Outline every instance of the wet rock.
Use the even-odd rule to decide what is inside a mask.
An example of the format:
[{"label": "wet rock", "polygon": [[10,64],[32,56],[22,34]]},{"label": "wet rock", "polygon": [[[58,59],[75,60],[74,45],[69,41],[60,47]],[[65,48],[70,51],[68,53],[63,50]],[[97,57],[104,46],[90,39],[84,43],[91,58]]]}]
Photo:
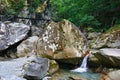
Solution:
[{"label": "wet rock", "polygon": [[34,50],[35,46],[35,41],[36,43],[39,38],[40,37],[35,36],[31,36],[33,37],[30,37],[22,42],[17,48],[17,56],[19,57],[28,56],[32,55],[32,51]]},{"label": "wet rock", "polygon": [[102,47],[106,48],[104,47],[116,48],[120,48],[120,29],[113,31],[101,34],[101,35],[96,38],[95,38],[91,41],[90,46],[92,48],[104,48]]},{"label": "wet rock", "polygon": [[98,50],[90,50],[90,54],[91,53],[89,56],[88,61],[88,66],[90,67],[97,68],[101,66],[101,62],[99,60],[94,54],[100,51]]},{"label": "wet rock", "polygon": [[[20,77],[24,77],[30,79],[34,79],[32,78],[36,79],[40,79],[44,77],[50,73],[48,72],[50,68],[49,68],[51,64],[50,65],[50,60],[49,60],[45,58],[40,58],[34,55],[30,56],[32,57],[26,57],[15,59],[8,61],[1,61],[0,64],[0,76],[6,77],[8,76],[12,77],[12,75]],[[52,72],[51,74],[53,74]]]},{"label": "wet rock", "polygon": [[[83,79],[77,76],[73,75],[72,74],[69,78],[69,80],[83,80]],[[85,78],[84,80],[86,80]]]},{"label": "wet rock", "polygon": [[[89,78],[90,78],[92,77],[87,78],[83,77],[80,73],[70,73],[69,71],[63,70],[59,70],[59,71],[52,75],[53,76],[48,76],[42,79],[45,80],[89,80]],[[96,78],[92,79],[91,80],[100,80],[98,79],[94,79]]]},{"label": "wet rock", "polygon": [[120,67],[120,49],[114,48],[105,48],[101,49],[97,52],[94,54],[97,59],[98,57],[98,59],[102,65],[109,67]]},{"label": "wet rock", "polygon": [[58,63],[54,60],[50,60],[49,63],[49,65],[50,63],[48,72],[49,74],[47,75],[52,75],[54,73],[59,70],[59,66]]},{"label": "wet rock", "polygon": [[68,80],[66,78],[62,78],[64,77],[62,76],[58,73],[53,74],[52,76],[43,78],[42,80]]},{"label": "wet rock", "polygon": [[120,78],[119,79],[120,75],[120,70],[116,70],[114,71],[110,71],[112,72],[105,73],[101,75],[101,80],[119,80]]},{"label": "wet rock", "polygon": [[17,22],[5,24],[2,22],[0,22],[0,45],[1,43],[0,47],[0,51],[3,50],[7,49],[8,47],[22,40],[26,37],[28,32],[29,32],[30,28],[30,27],[24,24],[20,23],[15,23]]},{"label": "wet rock", "polygon": [[[86,39],[82,33],[75,25],[70,22],[66,20],[64,20],[58,23],[52,22],[51,22],[45,30],[43,34],[40,37],[36,44],[37,44],[36,47],[37,47],[35,51],[37,52],[37,54],[43,57],[45,57],[55,59],[67,59],[71,58],[75,59],[75,58],[79,58],[84,54],[87,49],[87,43]],[[74,63],[72,64],[76,64],[80,61],[77,61],[73,62],[72,59],[69,59]],[[68,62],[69,64],[69,61]]]}]

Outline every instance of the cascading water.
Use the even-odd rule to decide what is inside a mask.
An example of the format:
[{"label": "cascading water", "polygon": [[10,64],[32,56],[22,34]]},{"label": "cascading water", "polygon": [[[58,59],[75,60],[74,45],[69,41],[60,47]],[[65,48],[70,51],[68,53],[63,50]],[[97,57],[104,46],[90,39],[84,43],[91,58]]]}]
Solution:
[{"label": "cascading water", "polygon": [[88,70],[87,65],[87,61],[89,54],[87,54],[84,58],[80,67],[76,69],[70,71],[75,72],[87,72],[87,68]]}]

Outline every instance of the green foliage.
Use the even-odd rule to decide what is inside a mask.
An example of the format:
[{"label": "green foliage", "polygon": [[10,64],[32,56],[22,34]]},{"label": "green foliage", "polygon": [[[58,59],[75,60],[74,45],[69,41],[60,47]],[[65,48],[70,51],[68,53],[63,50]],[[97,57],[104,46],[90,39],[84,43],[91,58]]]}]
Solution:
[{"label": "green foliage", "polygon": [[1,0],[0,3],[0,14],[2,14],[3,12],[3,15],[5,11],[6,13],[7,9],[8,7],[9,9],[10,3],[9,5],[8,0]]},{"label": "green foliage", "polygon": [[28,9],[31,13],[35,12],[36,9],[42,5],[44,1],[50,1],[51,7],[50,6],[51,10],[52,18],[54,21],[59,21],[63,19],[65,19],[69,20],[75,24],[79,27],[85,28],[89,30],[92,30],[99,31],[103,29],[106,30],[112,26],[116,24],[120,24],[120,0],[0,0],[1,5],[0,6],[0,14],[4,14],[9,15],[9,14],[18,15],[25,5],[25,1],[27,1],[28,5]]},{"label": "green foliage", "polygon": [[111,25],[113,25],[117,23],[119,24],[120,22],[120,17],[119,13],[120,11],[119,7],[120,1],[116,0],[51,0],[52,12],[53,12],[52,17],[55,21],[58,21],[62,19],[67,19],[71,21],[77,25],[78,26],[86,27],[87,29],[87,26],[90,26],[96,30],[108,29]]},{"label": "green foliage", "polygon": [[[53,7],[55,7],[56,12],[57,10],[56,14],[53,13],[53,19],[57,21],[58,21],[64,18],[69,20],[76,24],[78,26],[99,26],[100,24],[95,18],[95,17],[90,15],[89,12],[89,8],[90,10],[89,6],[89,2],[86,0],[65,0],[67,1],[63,0],[55,0],[57,1],[51,0],[51,3]],[[54,17],[55,14],[57,16]]]},{"label": "green foliage", "polygon": [[30,12],[35,12],[36,8],[40,5],[42,4],[42,0],[27,0],[29,5],[28,6]]},{"label": "green foliage", "polygon": [[95,16],[83,15],[85,16],[81,17],[80,24],[83,24],[85,26],[97,26],[101,24],[93,17]]},{"label": "green foliage", "polygon": [[120,24],[118,25],[116,25],[107,30],[107,32],[111,32],[116,30],[120,30]]},{"label": "green foliage", "polygon": [[8,8],[8,14],[18,14],[18,12],[19,12],[23,9],[25,0],[9,0],[10,8],[9,10]]},{"label": "green foliage", "polygon": [[[34,12],[37,7],[42,3],[42,0],[3,0],[1,2],[2,5],[0,5],[0,10],[1,10],[0,14],[7,14],[5,15],[9,14],[18,15],[21,10],[22,10],[24,6],[28,6],[28,8],[30,12]],[[29,5],[25,5],[25,1],[27,1],[27,4]]]},{"label": "green foliage", "polygon": [[[24,4],[23,3],[24,3],[24,0],[3,0],[1,2],[2,5],[0,7],[3,7],[1,10],[1,13],[0,14],[8,15],[7,14],[18,14],[18,12],[22,10],[22,8],[24,7]],[[4,6],[4,7],[3,6]]]}]

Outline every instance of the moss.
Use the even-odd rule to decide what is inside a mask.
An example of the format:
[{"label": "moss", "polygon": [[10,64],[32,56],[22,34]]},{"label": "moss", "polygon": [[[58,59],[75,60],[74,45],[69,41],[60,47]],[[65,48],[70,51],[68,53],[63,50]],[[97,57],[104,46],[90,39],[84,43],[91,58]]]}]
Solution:
[{"label": "moss", "polygon": [[116,25],[112,27],[108,30],[105,32],[114,32],[112,31],[120,30],[120,24],[118,25]]},{"label": "moss", "polygon": [[111,48],[107,46],[109,45],[105,44],[100,48]]},{"label": "moss", "polygon": [[51,58],[53,57],[44,53],[39,55],[39,56],[43,58],[53,59]]},{"label": "moss", "polygon": [[59,68],[59,67],[58,63],[54,60],[50,60],[49,67],[48,75],[51,75],[56,72]]}]

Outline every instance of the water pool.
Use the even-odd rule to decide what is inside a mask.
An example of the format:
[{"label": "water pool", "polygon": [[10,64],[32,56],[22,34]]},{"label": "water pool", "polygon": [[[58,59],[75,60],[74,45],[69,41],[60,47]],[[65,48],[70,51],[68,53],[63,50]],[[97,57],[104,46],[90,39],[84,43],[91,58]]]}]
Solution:
[{"label": "water pool", "polygon": [[99,73],[85,72],[80,73],[76,72],[72,72],[68,70],[66,70],[62,69],[58,71],[53,77],[54,80],[58,80],[56,79],[61,80],[73,80],[70,78],[74,78],[76,80],[100,80],[100,76],[101,77]]}]

